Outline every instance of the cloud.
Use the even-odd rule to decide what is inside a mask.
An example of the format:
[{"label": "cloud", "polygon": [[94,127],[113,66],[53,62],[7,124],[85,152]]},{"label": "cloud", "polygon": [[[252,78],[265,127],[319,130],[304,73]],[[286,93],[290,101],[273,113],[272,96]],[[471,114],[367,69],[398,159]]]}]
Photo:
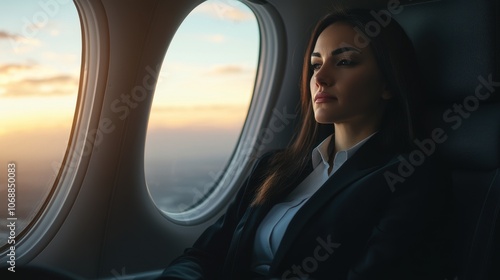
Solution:
[{"label": "cloud", "polygon": [[249,109],[249,105],[241,104],[234,104],[229,103],[225,104],[214,104],[198,105],[194,104],[176,105],[153,105],[150,121],[149,128],[173,128],[188,127],[195,128],[198,130],[205,130],[215,128],[236,128],[241,129]]},{"label": "cloud", "polygon": [[163,105],[154,105],[153,107],[155,112],[169,112],[167,113],[181,112],[183,113],[193,111],[200,112],[213,111],[236,112],[241,112],[241,110],[248,110],[248,106],[241,104],[222,104],[220,105],[209,105],[187,106],[179,106],[173,105],[167,106]]},{"label": "cloud", "polygon": [[249,20],[255,19],[255,16],[250,11],[246,11],[241,8],[241,4],[235,2],[234,4],[222,3],[206,2],[205,4],[198,7],[196,11],[203,14],[209,15],[209,16],[223,20],[229,20],[235,22],[241,22]]},{"label": "cloud", "polygon": [[55,76],[46,78],[34,79],[26,79],[21,82],[34,86],[41,85],[45,85],[49,84],[54,85],[54,84],[58,85],[75,82],[75,81],[74,77],[67,75],[58,75],[60,76]]},{"label": "cloud", "polygon": [[60,35],[61,34],[60,30],[55,29],[51,29],[49,32],[50,35],[54,37],[56,37]]},{"label": "cloud", "polygon": [[235,22],[240,22],[249,20],[254,19],[254,15],[249,12],[245,12],[240,10],[233,7],[224,12],[222,15],[223,17]]},{"label": "cloud", "polygon": [[0,40],[6,40],[10,39],[15,41],[15,44],[19,45],[20,44],[26,44],[34,46],[37,46],[41,44],[42,43],[38,40],[34,38],[29,37],[25,37],[17,34],[13,34],[6,31],[1,31],[0,29]]},{"label": "cloud", "polygon": [[5,31],[0,31],[0,40],[5,40],[10,39],[17,40],[19,36],[14,34],[9,33]]},{"label": "cloud", "polygon": [[219,34],[216,34],[212,35],[207,35],[203,36],[203,40],[213,43],[224,43],[226,41],[226,37],[223,35]]},{"label": "cloud", "polygon": [[78,84],[78,79],[75,77],[67,75],[58,75],[43,78],[29,79],[24,79],[7,83],[4,86],[3,93],[4,91],[3,97],[21,97],[44,96],[56,96],[74,94],[77,92]]},{"label": "cloud", "polygon": [[228,75],[241,74],[247,72],[247,71],[248,70],[241,66],[237,65],[220,65],[212,67],[207,73],[207,74],[212,75]]},{"label": "cloud", "polygon": [[26,37],[18,34],[14,34],[4,30],[0,30],[0,41],[3,40],[9,40],[12,48],[15,53],[26,53],[33,50],[34,48],[38,47],[43,44],[42,43],[41,41],[31,36]]},{"label": "cloud", "polygon": [[0,75],[11,74],[9,73],[15,72],[33,69],[34,67],[34,65],[22,64],[8,64],[4,65],[0,65]]}]

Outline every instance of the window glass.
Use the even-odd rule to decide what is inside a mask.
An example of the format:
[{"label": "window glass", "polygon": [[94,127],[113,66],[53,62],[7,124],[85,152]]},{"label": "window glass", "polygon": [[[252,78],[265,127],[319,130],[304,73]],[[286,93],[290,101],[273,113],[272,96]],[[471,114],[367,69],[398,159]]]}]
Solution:
[{"label": "window glass", "polygon": [[[15,218],[15,231],[18,236],[34,218],[45,201],[54,184],[66,151],[76,105],[81,62],[81,32],[79,16],[72,0],[30,0],[16,1],[1,1],[0,34],[0,200],[2,200],[0,212],[0,246],[5,246],[11,233],[7,229],[7,218]],[[15,200],[7,200],[15,195]],[[8,182],[13,184],[8,188]]]},{"label": "window glass", "polygon": [[157,86],[149,122],[145,154],[145,171],[148,188],[153,199],[159,208],[171,213],[180,213],[200,203],[215,185],[216,181],[223,172],[235,148],[246,118],[254,88],[260,47],[258,26],[256,18],[250,9],[240,1],[206,1],[191,12],[179,28],[169,47],[161,69],[159,82]]}]

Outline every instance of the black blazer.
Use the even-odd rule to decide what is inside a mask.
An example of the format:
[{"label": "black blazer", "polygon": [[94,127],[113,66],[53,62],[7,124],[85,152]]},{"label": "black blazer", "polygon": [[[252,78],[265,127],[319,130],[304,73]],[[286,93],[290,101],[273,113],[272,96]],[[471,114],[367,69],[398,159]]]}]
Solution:
[{"label": "black blazer", "polygon": [[[450,192],[448,176],[436,163],[432,157],[426,156],[419,150],[400,155],[384,150],[379,143],[378,133],[366,142],[302,207],[290,223],[272,262],[269,275],[260,279],[347,279],[351,280],[366,279],[444,279],[446,249],[444,239],[449,239],[445,226],[448,216]],[[172,262],[163,274],[162,279],[252,279],[256,277],[250,270],[253,242],[257,227],[272,206],[249,207],[255,190],[259,186],[271,155],[265,155],[255,165],[253,171],[224,215],[204,232],[191,248],[185,250],[184,254]],[[300,183],[311,171],[312,167],[297,177],[296,184]]]}]

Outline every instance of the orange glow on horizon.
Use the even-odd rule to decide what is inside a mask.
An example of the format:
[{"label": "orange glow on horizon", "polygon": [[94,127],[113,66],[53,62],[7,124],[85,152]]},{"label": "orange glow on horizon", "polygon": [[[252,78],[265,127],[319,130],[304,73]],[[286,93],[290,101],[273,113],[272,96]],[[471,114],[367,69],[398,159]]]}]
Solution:
[{"label": "orange glow on horizon", "polygon": [[241,129],[241,126],[247,116],[248,106],[243,105],[239,106],[197,106],[191,107],[177,106],[159,107],[152,109],[155,112],[154,119],[150,119],[149,129],[166,128],[178,128],[183,127],[187,128],[192,127],[208,127],[225,129],[226,128],[230,128]]}]

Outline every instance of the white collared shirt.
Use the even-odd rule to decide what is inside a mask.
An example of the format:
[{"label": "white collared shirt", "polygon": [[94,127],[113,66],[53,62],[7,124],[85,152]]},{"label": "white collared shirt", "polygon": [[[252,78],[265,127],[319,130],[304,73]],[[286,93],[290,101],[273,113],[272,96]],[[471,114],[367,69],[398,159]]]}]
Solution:
[{"label": "white collared shirt", "polygon": [[312,159],[313,171],[286,197],[281,202],[274,205],[258,227],[255,238],[253,249],[252,263],[251,267],[256,273],[266,274],[288,226],[294,216],[305,203],[348,159],[371,137],[376,133],[373,134],[362,140],[349,149],[337,152],[334,157],[332,171],[328,173],[330,166],[328,162],[328,147],[333,135],[331,135],[321,142],[312,152]]}]

